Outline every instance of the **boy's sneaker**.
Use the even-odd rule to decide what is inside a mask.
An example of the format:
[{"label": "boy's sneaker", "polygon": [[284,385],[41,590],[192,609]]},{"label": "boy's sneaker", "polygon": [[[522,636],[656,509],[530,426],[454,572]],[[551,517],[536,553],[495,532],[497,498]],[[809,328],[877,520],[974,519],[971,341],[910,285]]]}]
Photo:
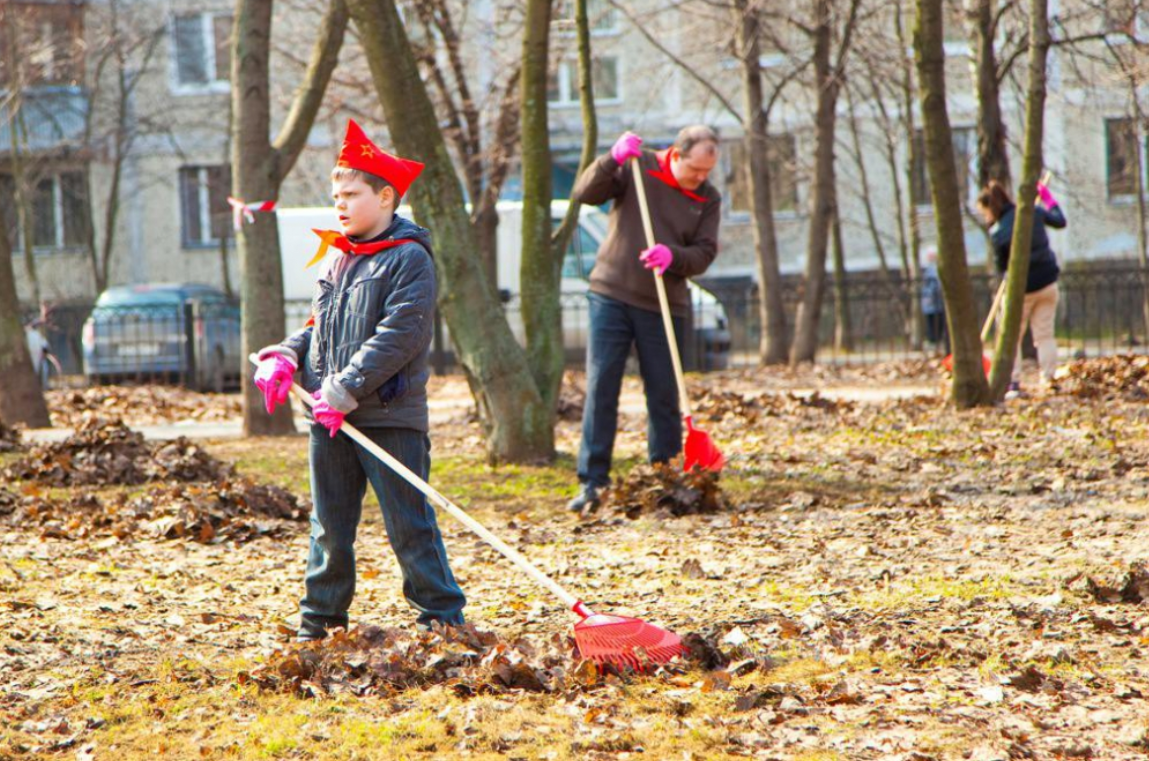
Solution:
[{"label": "boy's sneaker", "polygon": [[1019,381],[1011,381],[1008,386],[1004,398],[1007,400],[1011,400],[1019,398],[1022,394]]},{"label": "boy's sneaker", "polygon": [[567,503],[567,509],[572,512],[579,513],[596,510],[599,506],[601,502],[597,488],[590,484],[582,484],[580,493]]}]

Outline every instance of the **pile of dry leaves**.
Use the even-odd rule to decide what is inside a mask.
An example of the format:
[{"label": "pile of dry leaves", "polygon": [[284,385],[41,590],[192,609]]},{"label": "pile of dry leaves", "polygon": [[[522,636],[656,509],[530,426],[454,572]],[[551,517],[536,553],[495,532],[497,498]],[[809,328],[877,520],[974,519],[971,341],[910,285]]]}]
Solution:
[{"label": "pile of dry leaves", "polygon": [[1149,356],[1131,355],[1121,355],[1073,362],[1061,371],[1063,375],[1059,374],[1058,385],[1060,391],[1082,398],[1091,399],[1122,399],[1128,401],[1149,401]]},{"label": "pile of dry leaves", "polygon": [[20,431],[15,428],[7,426],[2,422],[0,422],[0,453],[7,452],[20,451],[22,448]]},{"label": "pile of dry leaves", "polygon": [[726,508],[716,472],[700,470],[684,471],[679,462],[653,465],[641,465],[635,468],[623,479],[604,493],[603,503],[606,508],[623,513],[629,518],[633,519],[644,513],[659,513],[677,516],[720,512]]},{"label": "pile of dry leaves", "polygon": [[33,486],[22,495],[0,489],[0,521],[22,529],[38,528],[41,537],[73,540],[112,535],[119,539],[186,539],[202,543],[243,543],[261,536],[281,536],[291,532],[285,522],[306,520],[310,507],[305,501],[277,486],[258,485],[241,479],[217,484],[188,485],[172,483],[131,499],[102,499],[89,493],[75,492],[65,498],[52,498]]},{"label": "pile of dry leaves", "polygon": [[100,485],[135,485],[154,481],[173,480],[186,482],[223,480],[232,474],[232,467],[220,462],[196,445],[182,437],[171,442],[147,442],[141,434],[130,429],[120,420],[109,421],[89,416],[84,419],[75,434],[64,441],[33,447],[27,455],[5,470],[6,477],[57,486]]},{"label": "pile of dry leaves", "polygon": [[55,425],[74,428],[79,426],[88,415],[129,419],[135,425],[159,424],[185,420],[208,421],[222,421],[242,417],[241,399],[235,395],[201,393],[178,387],[153,384],[137,386],[101,386],[75,390],[49,390],[45,396]]}]

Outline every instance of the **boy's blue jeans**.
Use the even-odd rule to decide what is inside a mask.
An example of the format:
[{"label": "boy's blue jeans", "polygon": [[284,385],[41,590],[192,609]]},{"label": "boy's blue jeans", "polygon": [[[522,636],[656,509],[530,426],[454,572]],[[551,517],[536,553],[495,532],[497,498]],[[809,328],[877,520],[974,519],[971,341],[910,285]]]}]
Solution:
[{"label": "boy's blue jeans", "polygon": [[[356,582],[356,559],[354,546],[367,484],[371,483],[381,507],[387,534],[402,571],[404,596],[419,612],[418,623],[426,625],[435,620],[448,624],[462,624],[465,598],[452,574],[434,512],[423,495],[371,454],[344,434],[331,438],[325,427],[312,425],[310,439],[311,485],[314,506],[311,516],[310,550],[305,580],[305,595],[300,603],[302,636],[322,637],[329,628],[346,627]],[[361,431],[425,481],[430,469],[430,441],[425,433],[409,429],[374,428]]]},{"label": "boy's blue jeans", "polygon": [[[679,454],[682,448],[682,425],[675,378],[669,344],[660,313],[634,307],[594,292],[589,294],[589,330],[587,354],[587,384],[584,408],[582,437],[578,461],[578,476],[580,483],[600,488],[608,485],[617,424],[619,396],[626,363],[632,344],[637,348],[640,372],[644,386],[648,416],[648,454],[650,462],[665,462]],[[684,323],[682,318],[673,318],[677,342],[681,353]]]}]

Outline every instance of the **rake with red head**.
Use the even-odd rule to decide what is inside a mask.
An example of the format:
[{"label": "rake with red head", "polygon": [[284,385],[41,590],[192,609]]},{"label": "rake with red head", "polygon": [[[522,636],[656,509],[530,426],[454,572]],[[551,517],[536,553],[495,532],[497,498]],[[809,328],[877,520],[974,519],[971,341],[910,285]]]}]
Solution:
[{"label": "rake with red head", "polygon": [[[641,669],[648,663],[665,663],[683,652],[683,646],[677,635],[636,618],[597,614],[588,609],[584,603],[538,569],[519,552],[502,541],[472,517],[445,497],[352,425],[344,422],[339,430],[370,452],[428,498],[435,506],[444,510],[475,532],[517,567],[564,602],[581,619],[574,627],[574,635],[580,657],[601,664],[611,664]],[[314,404],[314,399],[296,384],[292,384],[292,393],[306,406]],[[251,355],[251,361],[258,364],[258,357]]]}]

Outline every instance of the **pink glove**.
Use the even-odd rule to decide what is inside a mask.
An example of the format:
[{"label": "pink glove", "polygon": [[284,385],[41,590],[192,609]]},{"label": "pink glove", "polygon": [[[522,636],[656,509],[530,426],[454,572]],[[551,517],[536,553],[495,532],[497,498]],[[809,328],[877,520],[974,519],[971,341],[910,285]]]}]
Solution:
[{"label": "pink glove", "polygon": [[630,158],[639,158],[641,155],[642,138],[628,131],[623,134],[616,142],[611,150],[611,155],[620,166],[625,164]]},{"label": "pink glove", "polygon": [[1036,186],[1039,200],[1046,209],[1051,209],[1057,206],[1058,202],[1048,188],[1039,181]]},{"label": "pink glove", "polygon": [[652,269],[660,276],[670,267],[673,261],[673,255],[670,249],[666,246],[662,244],[658,244],[642,252],[640,259],[644,264],[647,269]]},{"label": "pink glove", "polygon": [[327,428],[332,439],[336,436],[344,421],[345,414],[331,407],[322,397],[322,391],[317,391],[312,395],[316,402],[312,407],[312,412],[315,422]]},{"label": "pink glove", "polygon": [[263,394],[267,413],[272,414],[276,406],[285,403],[291,388],[296,366],[284,355],[276,353],[270,353],[259,362],[254,377],[254,383]]}]

